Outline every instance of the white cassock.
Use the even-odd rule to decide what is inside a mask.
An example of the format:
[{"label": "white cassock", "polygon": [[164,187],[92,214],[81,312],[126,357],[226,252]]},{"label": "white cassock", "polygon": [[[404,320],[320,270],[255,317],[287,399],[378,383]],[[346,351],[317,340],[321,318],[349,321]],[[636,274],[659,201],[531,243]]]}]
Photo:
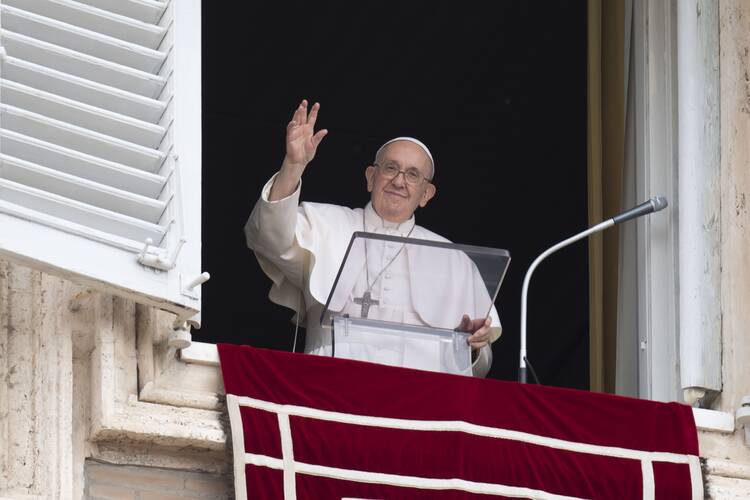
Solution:
[{"label": "white cassock", "polygon": [[[266,185],[245,227],[248,246],[254,251],[262,269],[273,282],[269,295],[272,302],[294,309],[307,326],[305,352],[331,356],[331,333],[320,326],[320,318],[353,233],[359,231],[447,242],[445,238],[415,224],[414,216],[399,225],[380,218],[369,203],[364,209],[352,209],[335,205],[304,202],[299,205],[300,185],[293,194],[281,200],[270,202],[268,196],[275,176]],[[488,293],[478,274],[462,270],[446,277],[444,272],[418,265],[419,256],[407,251],[399,252],[401,244],[377,241],[375,249],[368,244],[367,264],[369,271],[352,278],[354,282],[338,289],[351,291],[344,296],[333,297],[330,309],[348,313],[355,317],[360,317],[361,306],[353,301],[362,296],[370,281],[372,295],[379,303],[370,306],[368,318],[400,323],[434,326],[459,323],[463,312],[474,318],[483,317],[487,311],[475,311],[460,304],[463,297],[469,297],[467,304],[473,304],[473,294]],[[336,342],[337,355],[388,363],[388,345],[359,346],[360,352],[344,353],[340,349],[358,349]],[[488,373],[492,360],[492,352],[489,345],[480,349],[473,364],[473,375],[483,377]],[[421,368],[434,364],[432,359],[419,360],[419,351],[412,350],[408,367]],[[491,342],[500,336],[501,328],[496,309],[492,306],[490,315],[492,319]],[[442,278],[452,280],[449,287],[437,282]],[[421,354],[426,358],[436,355],[428,350]],[[421,286],[419,291],[412,287],[412,279]],[[446,290],[454,290],[453,297]]]}]

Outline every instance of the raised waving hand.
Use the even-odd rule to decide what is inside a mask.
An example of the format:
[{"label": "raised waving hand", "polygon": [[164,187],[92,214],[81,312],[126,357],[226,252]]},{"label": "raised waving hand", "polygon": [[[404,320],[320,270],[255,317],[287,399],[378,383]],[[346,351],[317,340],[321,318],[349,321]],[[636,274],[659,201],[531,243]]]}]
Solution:
[{"label": "raised waving hand", "polygon": [[320,107],[319,103],[314,104],[308,115],[308,105],[307,100],[303,100],[294,112],[292,119],[287,126],[286,139],[286,157],[285,161],[291,164],[304,167],[314,158],[318,146],[327,133],[326,129],[319,130],[316,134],[314,128]]},{"label": "raised waving hand", "polygon": [[272,187],[269,199],[273,201],[281,199],[291,194],[295,191],[301,177],[307,165],[315,156],[319,145],[328,132],[325,128],[316,132],[314,128],[320,107],[320,103],[315,103],[308,113],[308,103],[305,98],[295,110],[291,120],[286,127],[286,154],[279,173]]}]

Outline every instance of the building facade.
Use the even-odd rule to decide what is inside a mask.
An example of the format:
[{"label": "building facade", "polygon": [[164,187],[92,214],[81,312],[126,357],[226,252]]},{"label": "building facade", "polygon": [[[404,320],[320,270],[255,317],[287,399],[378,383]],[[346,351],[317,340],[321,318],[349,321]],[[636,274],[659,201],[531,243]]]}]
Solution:
[{"label": "building facade", "polygon": [[[81,23],[97,23],[112,36],[123,22],[140,37],[132,44],[151,44],[149,51],[131,47],[153,68],[141,68],[127,58],[104,65],[109,72],[97,73],[88,65],[96,58],[75,55],[86,47],[57,49],[44,33],[62,31],[62,45],[89,32],[67,27],[75,22],[53,2],[0,1],[3,54],[0,189],[0,285],[0,499],[85,498],[232,498],[231,446],[215,347],[197,342],[182,350],[199,306],[200,266],[194,259],[201,203],[183,207],[176,200],[199,187],[199,167],[184,160],[196,136],[182,128],[182,116],[200,113],[180,101],[181,68],[197,69],[179,59],[195,41],[179,38],[180,22],[195,24],[199,1],[131,2],[86,1],[75,14]],[[745,331],[750,321],[750,218],[750,2],[742,0],[663,2],[632,1],[633,45],[642,49],[631,61],[641,72],[636,94],[637,165],[651,165],[635,172],[641,191],[674,190],[669,225],[640,227],[641,237],[656,243],[636,248],[651,259],[634,266],[640,281],[648,286],[636,289],[635,300],[642,320],[632,328],[642,361],[621,393],[658,399],[681,400],[695,406],[706,492],[709,498],[747,498],[750,494],[750,339]],[[64,133],[78,133],[86,123],[99,134],[117,137],[101,147],[100,167],[109,169],[108,179],[97,179],[81,166],[95,154],[85,140],[67,177],[45,170],[35,129],[22,124],[60,105],[73,122]],[[84,106],[75,105],[75,93],[56,104],[37,104],[51,95],[65,92],[87,75],[103,87],[137,86],[124,92],[112,91],[110,104],[120,97],[135,101],[145,113],[153,106],[160,111],[153,116],[132,116],[105,134],[104,122],[119,117],[118,110],[95,111],[95,96]],[[28,233],[37,226],[96,242],[104,220],[117,226],[117,250],[100,250]],[[697,119],[676,111],[697,103],[680,101],[696,72],[671,71],[689,54],[708,54],[692,63],[714,87],[699,89]],[[149,275],[142,283],[131,283],[113,271],[119,258]],[[80,202],[126,216],[93,220],[83,217]],[[71,68],[39,68],[53,51],[71,59]],[[691,168],[701,169],[703,191],[696,193],[681,183],[697,175]],[[125,3],[161,9],[158,14],[137,11],[116,12]],[[56,157],[76,156],[46,136]],[[151,28],[120,18],[152,15]],[[67,192],[52,192],[44,178],[73,187]],[[683,227],[690,213],[698,220],[699,232]],[[57,115],[38,127],[58,127],[63,116]],[[659,105],[666,108],[674,119],[660,122]],[[22,97],[35,83],[48,89]],[[697,322],[690,319],[695,307],[705,312]],[[149,171],[148,159],[158,157],[162,163]],[[55,72],[82,71],[67,80]],[[28,210],[41,211],[44,216],[23,218]],[[689,164],[696,154],[705,155],[696,167]],[[706,25],[715,27],[714,39],[705,34]],[[149,183],[158,183],[153,195],[146,193]],[[683,135],[697,125],[698,137]],[[694,258],[704,266],[686,266]]]}]

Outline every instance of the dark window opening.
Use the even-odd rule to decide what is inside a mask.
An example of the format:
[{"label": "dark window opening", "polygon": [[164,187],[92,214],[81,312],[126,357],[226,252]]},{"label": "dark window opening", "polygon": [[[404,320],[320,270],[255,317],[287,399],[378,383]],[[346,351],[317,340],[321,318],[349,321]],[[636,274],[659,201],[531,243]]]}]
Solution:
[{"label": "dark window opening", "polygon": [[[493,347],[494,361],[490,377],[515,380],[518,362],[521,282],[530,262],[549,246],[587,227],[586,140],[586,2],[567,0],[543,2],[513,1],[494,2],[370,4],[340,2],[334,8],[311,3],[258,3],[235,15],[221,2],[203,2],[203,268],[213,276],[203,288],[203,328],[192,335],[195,341],[240,343],[290,351],[294,332],[290,311],[268,301],[269,283],[244,241],[243,226],[264,184],[280,165],[284,152],[284,127],[302,97],[322,103],[319,125],[330,130],[303,179],[302,199],[358,207],[368,202],[363,171],[385,139],[410,134],[426,142],[435,156],[437,197],[415,215],[418,223],[456,242],[506,248],[513,258],[496,304],[505,330]],[[529,357],[544,384],[588,389],[588,266],[586,242],[579,242],[547,260],[535,273],[529,296]]]}]

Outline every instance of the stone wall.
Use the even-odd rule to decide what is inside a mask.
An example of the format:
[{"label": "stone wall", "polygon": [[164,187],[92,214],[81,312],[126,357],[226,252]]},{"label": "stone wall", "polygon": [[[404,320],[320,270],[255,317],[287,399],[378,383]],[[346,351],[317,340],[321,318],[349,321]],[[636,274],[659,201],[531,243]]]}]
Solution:
[{"label": "stone wall", "polygon": [[187,477],[194,472],[195,486],[199,477],[209,477],[230,486],[231,456],[227,446],[227,424],[223,409],[221,376],[216,368],[182,363],[176,351],[165,344],[173,316],[108,294],[95,292],[47,274],[0,260],[0,499],[84,498],[86,458],[91,458],[112,464],[154,467],[164,476]]},{"label": "stone wall", "polygon": [[[722,376],[723,390],[713,405],[715,409],[734,416],[743,396],[750,395],[750,337],[747,332],[750,321],[750,190],[750,76],[750,2],[743,0],[721,0],[719,12],[720,33],[721,137],[721,288]],[[750,442],[746,442],[743,427],[738,427],[731,433],[700,432],[701,455],[706,458],[707,490],[713,498],[750,498]]]},{"label": "stone wall", "polygon": [[170,500],[187,499],[220,500],[233,498],[231,485],[224,475],[139,466],[122,466],[100,463],[88,460],[85,465],[86,498],[93,500]]}]

